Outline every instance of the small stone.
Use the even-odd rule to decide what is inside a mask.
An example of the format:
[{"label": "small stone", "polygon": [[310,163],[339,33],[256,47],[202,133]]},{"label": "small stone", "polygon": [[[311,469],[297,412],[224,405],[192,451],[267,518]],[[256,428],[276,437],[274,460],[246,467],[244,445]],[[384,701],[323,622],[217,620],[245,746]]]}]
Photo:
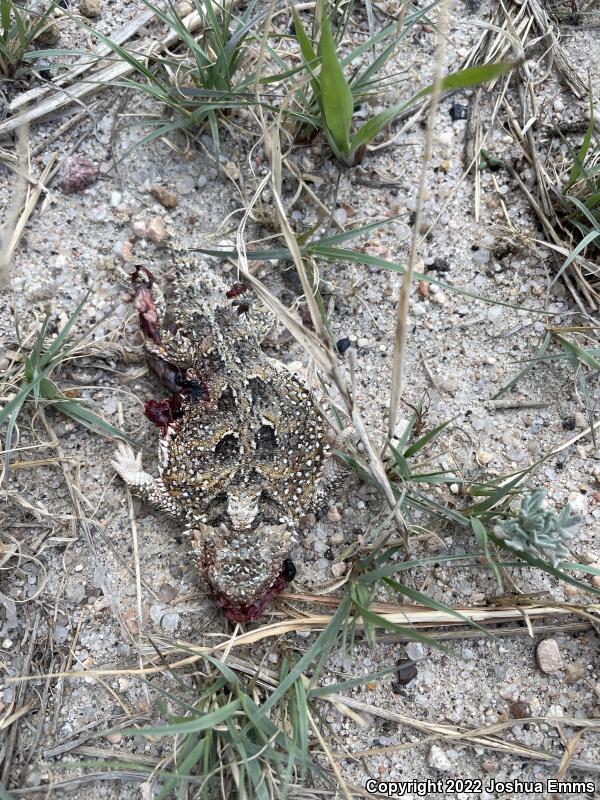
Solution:
[{"label": "small stone", "polygon": [[161,627],[165,632],[170,634],[174,633],[178,626],[179,625],[180,617],[179,613],[175,612],[167,612],[162,616],[161,623]]},{"label": "small stone", "polygon": [[232,161],[228,161],[224,166],[225,171],[230,178],[235,182],[239,181],[240,176],[240,172],[239,168],[236,163]]},{"label": "small stone", "polygon": [[55,47],[59,42],[61,33],[58,25],[54,22],[49,22],[35,37],[35,43],[43,47]]},{"label": "small stone", "polygon": [[173,601],[177,595],[177,592],[174,587],[167,583],[163,583],[159,588],[158,592],[158,596],[160,600],[164,603],[168,603]]},{"label": "small stone", "polygon": [[575,428],[582,429],[587,427],[588,423],[586,416],[581,412],[576,412],[574,415]]},{"label": "small stone", "polygon": [[597,589],[600,589],[600,576],[596,576],[598,575],[592,577],[591,582],[593,587]]},{"label": "small stone", "polygon": [[69,583],[67,587],[66,596],[69,601],[74,604],[77,605],[83,601],[86,596],[86,592],[85,585],[82,583],[76,582],[78,583]]},{"label": "small stone", "polygon": [[452,770],[452,765],[445,751],[437,744],[434,744],[430,747],[427,759],[429,766],[436,770],[446,772]]},{"label": "small stone", "polygon": [[161,186],[155,186],[150,189],[150,192],[155,199],[165,208],[172,209],[177,206],[177,195],[165,187]]},{"label": "small stone", "polygon": [[431,298],[431,302],[435,304],[442,305],[446,304],[447,300],[446,296],[443,292],[439,292],[432,295]]},{"label": "small stone", "polygon": [[137,238],[144,238],[146,234],[147,225],[146,221],[142,220],[135,220],[131,225],[133,235]]},{"label": "small stone", "polygon": [[[177,180],[177,187],[179,194],[185,195],[193,192],[195,188],[195,180],[193,176],[187,173]],[[203,175],[199,180],[199,185],[201,182]]]},{"label": "small stone", "polygon": [[555,639],[550,638],[541,641],[538,645],[536,651],[537,664],[542,672],[549,674],[559,671],[563,668],[563,664],[562,659],[558,645]]},{"label": "small stone", "polygon": [[330,521],[336,523],[340,522],[342,517],[337,507],[333,506],[328,510],[327,516]]},{"label": "small stone", "polygon": [[402,687],[406,686],[412,682],[418,675],[418,669],[416,663],[412,660],[406,659],[399,662],[397,674],[398,680],[398,684]]},{"label": "small stone", "polygon": [[115,733],[113,734],[107,734],[104,738],[109,742],[112,744],[118,744],[122,741],[123,737],[121,734]]},{"label": "small stone", "polygon": [[480,264],[487,264],[490,260],[490,250],[479,248],[473,255],[473,262]]},{"label": "small stone", "polygon": [[421,302],[415,303],[412,307],[412,311],[413,315],[418,317],[423,316],[427,314],[427,307],[425,303]]},{"label": "small stone", "polygon": [[409,642],[406,646],[406,653],[409,659],[410,659],[414,662],[421,660],[425,657],[425,649],[422,643],[416,642]]},{"label": "small stone", "polygon": [[115,254],[124,261],[129,263],[133,260],[132,243],[128,240],[123,241],[119,241],[115,243],[114,250]]},{"label": "small stone", "polygon": [[331,566],[331,571],[334,576],[338,578],[345,574],[347,568],[347,564],[343,561],[338,562],[334,562]]},{"label": "small stone", "polygon": [[491,462],[495,456],[493,454],[483,450],[479,449],[476,454],[478,462],[484,466]]},{"label": "small stone", "polygon": [[95,182],[98,176],[98,169],[88,157],[76,155],[66,159],[63,167],[60,182],[60,188],[63,193],[68,194],[81,191]]},{"label": "small stone", "polygon": [[337,341],[335,346],[338,353],[343,355],[352,345],[352,343],[348,337],[344,337]]},{"label": "small stone", "polygon": [[347,221],[347,213],[344,208],[340,207],[335,210],[333,214],[333,219],[342,227]]},{"label": "small stone", "polygon": [[488,320],[492,322],[498,321],[504,313],[504,307],[497,305],[493,305],[488,309],[487,316]]},{"label": "small stone", "polygon": [[164,221],[162,217],[156,216],[149,221],[146,227],[146,237],[155,244],[158,245],[165,239],[166,231]]},{"label": "small stone", "polygon": [[344,540],[344,536],[342,532],[337,532],[330,537],[330,543],[333,545],[337,545],[342,544]]},{"label": "small stone", "polygon": [[177,11],[179,16],[183,18],[190,14],[194,11],[194,7],[193,3],[189,2],[186,0],[181,0],[177,5]]},{"label": "small stone", "polygon": [[449,109],[449,114],[452,120],[453,121],[462,120],[468,118],[468,106],[457,102],[454,102]]},{"label": "small stone", "polygon": [[94,19],[100,17],[102,10],[102,5],[101,0],[81,0],[79,7],[79,9],[83,16]]},{"label": "small stone", "polygon": [[423,297],[430,297],[430,287],[428,281],[420,281],[418,284],[418,293]]},{"label": "small stone", "polygon": [[530,717],[531,713],[529,705],[526,701],[515,701],[510,704],[510,709],[512,717],[516,719],[524,719]]},{"label": "small stone", "polygon": [[586,674],[586,670],[584,665],[580,663],[576,663],[567,667],[565,671],[565,682],[570,685],[576,684],[584,678]]}]

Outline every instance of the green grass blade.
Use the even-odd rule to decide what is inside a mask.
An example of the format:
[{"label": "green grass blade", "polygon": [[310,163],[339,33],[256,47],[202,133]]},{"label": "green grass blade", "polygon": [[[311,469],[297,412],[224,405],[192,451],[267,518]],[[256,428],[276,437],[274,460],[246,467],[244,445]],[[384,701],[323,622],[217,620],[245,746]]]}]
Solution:
[{"label": "green grass blade", "polygon": [[331,684],[321,687],[314,687],[309,691],[308,696],[310,699],[318,697],[325,697],[336,694],[339,694],[355,687],[378,680],[378,679],[398,670],[398,665],[394,666],[346,680],[336,684]]},{"label": "green grass blade", "polygon": [[345,157],[349,154],[350,146],[349,135],[354,105],[351,91],[346,78],[337,53],[336,44],[332,34],[329,18],[325,12],[322,21],[321,34],[318,47],[318,54],[321,60],[321,69],[319,81],[322,107],[326,125],[329,133],[340,153]]},{"label": "green grass blade", "polygon": [[465,614],[426,594],[410,587],[400,583],[390,577],[387,577],[382,580],[385,585],[391,588],[396,592],[425,607],[446,613],[470,625],[486,635],[491,634],[488,630],[481,626]]},{"label": "green grass blade", "polygon": [[552,335],[547,331],[541,344],[533,358],[529,360],[525,367],[516,375],[503,384],[496,394],[494,395],[494,399],[499,397],[515,385],[527,375],[533,368],[536,362],[544,356],[552,339]]},{"label": "green grass blade", "polygon": [[457,418],[454,417],[436,426],[420,438],[406,449],[403,454],[406,459],[408,459],[425,447],[429,442],[433,440],[449,425]]},{"label": "green grass blade", "polygon": [[155,727],[127,729],[121,732],[125,735],[150,736],[182,735],[182,734],[199,732],[213,728],[233,716],[241,707],[241,701],[237,699],[217,709],[187,721],[170,725]]},{"label": "green grass blade", "polygon": [[9,792],[6,789],[2,783],[0,783],[0,800],[15,800],[13,795]]},{"label": "green grass blade", "polygon": [[100,416],[73,400],[69,399],[62,395],[62,398],[57,399],[53,404],[56,409],[95,433],[98,433],[110,439],[114,438],[123,440],[135,447],[139,446],[135,440]]},{"label": "green grass blade", "polygon": [[359,604],[356,604],[356,610],[365,624],[368,623],[374,627],[378,627],[392,631],[400,634],[410,641],[416,641],[428,646],[447,652],[447,648],[442,645],[434,639],[425,635],[410,627],[395,623]]},{"label": "green grass blade", "polygon": [[[266,715],[288,690],[309,665],[313,664],[315,657],[320,654],[319,664],[323,664],[327,658],[337,639],[338,634],[348,615],[351,602],[347,593],[340,603],[330,622],[306,653],[298,661],[282,681],[279,686],[263,704],[258,709],[259,716]],[[313,675],[319,671],[317,666]]]},{"label": "green grass blade", "polygon": [[[405,267],[399,264],[374,255],[341,248],[324,246],[320,243],[307,247],[309,254],[319,256],[327,260],[338,261],[346,261],[384,268],[401,274],[405,274]],[[438,285],[448,291],[493,305],[498,305],[519,310],[526,310],[531,313],[542,315],[547,315],[547,310],[521,306],[472,292],[448,284],[427,274],[416,272],[414,274],[415,280],[421,280]],[[286,250],[286,258],[289,258],[289,252]],[[253,252],[251,257],[256,258]]]},{"label": "green grass blade", "polygon": [[[372,117],[361,126],[353,138],[350,149],[350,159],[363,146],[371,142],[385,126],[406,109],[421,99],[432,93],[435,87],[431,84],[403,103],[386,110]],[[509,72],[514,66],[513,62],[499,62],[499,63],[470,67],[444,77],[440,83],[440,91],[444,92],[473,87],[494,79]]]},{"label": "green grass blade", "polygon": [[589,95],[589,101],[590,109],[589,122],[587,130],[579,150],[574,159],[574,162],[571,168],[569,178],[565,188],[566,191],[574,184],[585,170],[584,163],[590,147],[594,130],[594,99],[591,85],[590,84]]},{"label": "green grass blade", "polygon": [[486,528],[478,518],[472,516],[471,521],[472,529],[490,567],[495,575],[499,592],[505,591],[504,590],[502,578],[497,564],[490,554],[488,544],[488,538]]}]

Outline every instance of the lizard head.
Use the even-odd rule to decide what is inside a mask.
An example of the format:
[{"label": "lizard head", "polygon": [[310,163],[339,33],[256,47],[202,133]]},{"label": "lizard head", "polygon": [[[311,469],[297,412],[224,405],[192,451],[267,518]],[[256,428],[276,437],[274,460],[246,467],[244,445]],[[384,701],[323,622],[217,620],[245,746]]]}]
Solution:
[{"label": "lizard head", "polygon": [[191,532],[194,553],[200,571],[212,597],[228,619],[235,622],[245,622],[257,619],[271,600],[285,588],[286,584],[295,577],[294,564],[286,557],[295,540],[295,534],[288,525],[265,525],[256,529],[230,530],[223,524],[216,528],[198,523]]}]

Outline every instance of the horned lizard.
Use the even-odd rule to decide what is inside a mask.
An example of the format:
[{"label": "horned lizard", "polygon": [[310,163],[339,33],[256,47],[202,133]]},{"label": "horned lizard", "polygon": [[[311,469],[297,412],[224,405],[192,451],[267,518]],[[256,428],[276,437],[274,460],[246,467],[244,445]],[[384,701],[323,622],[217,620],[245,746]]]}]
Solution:
[{"label": "horned lizard", "polygon": [[246,287],[237,283],[230,291],[214,271],[187,256],[176,259],[173,296],[166,314],[164,300],[149,271],[139,267],[132,275],[136,288],[134,301],[145,337],[148,364],[171,394],[168,400],[146,402],[145,413],[160,429],[159,452],[159,477],[153,477],[142,468],[141,456],[122,443],[115,454],[114,468],[136,494],[181,521],[191,536],[193,556],[211,596],[229,619],[236,621],[254,620],[295,575],[295,568],[287,555],[297,538],[296,523],[311,507],[326,452],[324,425],[308,389],[283,364],[266,356],[259,344],[274,322],[269,313]]}]

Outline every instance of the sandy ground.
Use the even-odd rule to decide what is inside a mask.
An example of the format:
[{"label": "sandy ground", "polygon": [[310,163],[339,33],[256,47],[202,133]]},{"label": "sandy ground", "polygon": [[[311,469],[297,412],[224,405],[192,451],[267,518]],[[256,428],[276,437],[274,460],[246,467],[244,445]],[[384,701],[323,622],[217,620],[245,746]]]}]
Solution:
[{"label": "sandy ground", "polygon": [[[424,222],[436,224],[422,246],[419,270],[433,272],[452,287],[513,304],[521,310],[488,304],[446,289],[419,288],[412,294],[406,401],[414,404],[428,393],[427,425],[454,419],[440,440],[438,463],[469,479],[508,475],[575,434],[585,424],[573,374],[563,362],[540,363],[509,397],[515,407],[496,409],[490,399],[536,348],[546,324],[576,322],[576,308],[560,283],[551,285],[553,265],[526,206],[504,171],[497,174],[498,193],[484,172],[480,222],[475,222],[471,179],[463,179],[462,148],[466,121],[450,119],[449,106],[468,99],[467,93],[441,101]],[[261,153],[225,135],[219,170],[200,146],[183,154],[156,143],[123,155],[141,133],[127,126],[132,108],[122,91],[105,92],[66,146],[60,138],[36,155],[31,170],[40,171],[51,155],[74,145],[101,169],[97,182],[79,193],[63,194],[57,177],[31,219],[16,254],[10,288],[0,293],[0,350],[14,351],[16,317],[23,337],[33,335],[48,309],[59,327],[87,295],[77,329],[99,346],[98,354],[67,366],[60,380],[143,445],[147,466],[156,464],[156,431],[142,415],[143,402],[160,392],[145,370],[125,279],[133,263],[147,264],[158,276],[169,272],[168,247],[139,234],[148,221],[161,217],[168,236],[184,246],[233,243],[242,204],[238,185],[251,185],[251,168],[262,174]],[[42,421],[30,408],[19,422],[19,451],[4,479],[0,526],[10,541],[18,541],[22,558],[5,564],[1,591],[13,601],[3,618],[1,663],[7,677],[21,674],[30,652],[28,672],[136,666],[137,623],[134,546],[126,492],[109,465],[114,443],[71,423],[51,410],[46,415],[65,459],[61,468]],[[471,729],[520,716],[593,717],[599,714],[600,684],[593,631],[555,634],[563,667],[546,675],[535,665],[535,645],[545,632],[541,625],[536,640],[524,635],[494,639],[476,636],[448,643],[447,653],[411,646],[419,675],[403,688],[393,674],[348,694],[383,710],[383,715],[363,713],[363,727],[326,706],[331,748],[350,752],[380,747],[380,753],[340,762],[344,775],[360,787],[367,781],[462,778],[541,780],[556,775],[558,765],[462,743],[428,740],[421,732],[384,717],[386,711]],[[152,719],[151,691],[132,677],[35,682],[18,695],[13,684],[4,688],[0,706],[32,704],[21,722],[8,785],[40,798],[34,787],[59,780],[81,755],[59,747],[108,728],[131,713]],[[321,264],[321,277],[336,336],[351,338],[356,354],[358,398],[371,431],[383,433],[387,411],[395,303],[400,278],[393,273],[361,266]],[[231,630],[206,598],[176,525],[134,501],[146,633],[206,644]],[[373,153],[358,169],[341,172],[337,219],[344,225],[401,215],[360,244],[368,252],[406,263],[423,136],[418,126],[393,146]],[[334,578],[332,569],[349,543],[372,530],[385,513],[380,498],[344,472],[333,488],[329,501],[303,531],[294,559],[299,571],[295,589],[316,592]],[[558,509],[569,499],[586,518],[572,549],[591,563],[600,562],[595,474],[600,468],[600,453],[587,438],[548,462],[537,477]],[[440,566],[411,576],[411,584],[452,605],[481,604],[498,591],[489,572]],[[574,727],[531,721],[501,732],[502,740],[561,756],[568,741],[576,761],[599,764],[598,738],[592,731],[573,742]],[[331,660],[325,683],[387,667],[405,657],[404,644],[384,638],[375,651],[358,644],[351,659],[336,651]],[[478,35],[477,20],[486,16],[486,6],[474,12],[459,4],[452,20],[448,68],[457,67]],[[540,137],[555,123],[581,118],[585,112],[549,74],[539,89],[549,107]],[[413,555],[474,552],[472,538],[446,525],[413,546]],[[322,176],[321,198],[329,204],[338,170],[319,141],[296,155],[305,172]],[[599,87],[597,31],[574,31],[565,46],[582,73],[590,69],[595,92]],[[422,84],[430,71],[435,34],[422,31],[402,49],[401,61]],[[140,798],[137,783],[100,781],[74,788],[74,797]],[[539,572],[514,572],[518,589],[583,602]],[[161,748],[114,734],[88,741],[115,758],[129,752],[161,754]],[[290,305],[299,289],[278,264],[268,264],[258,274]],[[290,635],[250,654],[276,667],[288,644],[304,649],[312,638]],[[268,352],[287,362],[307,362],[288,334],[275,330],[267,344]],[[501,158],[514,153],[514,143],[500,125],[490,131],[489,149]],[[177,208],[164,209],[148,191],[158,184],[176,193]],[[300,202],[291,217],[301,230],[316,218],[313,207]],[[65,118],[34,126],[30,145],[41,144]],[[6,168],[0,174],[0,206],[10,207],[13,179]],[[73,522],[69,483],[79,495],[88,524]],[[235,280],[234,265],[214,258],[214,268]],[[484,789],[456,796],[489,798],[504,795]],[[500,201],[505,201],[517,234],[508,232]],[[101,21],[107,31],[112,6],[106,4]],[[131,4],[118,9],[123,19],[135,9]],[[568,774],[582,780],[594,775],[574,770]],[[461,500],[444,490],[445,499],[460,506]],[[286,613],[276,607],[264,622]]]}]

